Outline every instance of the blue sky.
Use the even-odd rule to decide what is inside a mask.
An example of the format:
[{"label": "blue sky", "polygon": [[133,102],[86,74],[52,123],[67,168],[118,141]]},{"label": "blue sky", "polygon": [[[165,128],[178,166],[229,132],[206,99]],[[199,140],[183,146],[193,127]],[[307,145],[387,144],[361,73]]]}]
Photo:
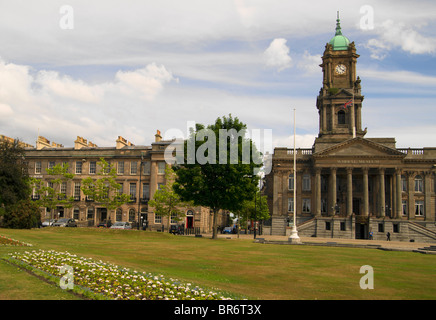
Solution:
[{"label": "blue sky", "polygon": [[318,132],[318,117],[315,101],[322,84],[320,61],[326,43],[335,35],[336,12],[340,11],[342,31],[355,44],[360,55],[357,66],[365,98],[362,112],[363,126],[368,128],[367,137],[396,137],[398,147],[436,147],[435,99],[436,95],[436,3],[432,1],[306,1],[302,4],[291,1],[229,0],[93,1],[71,0],[67,11],[60,10],[65,3],[53,0],[37,1],[3,0],[0,5],[0,133],[34,144],[38,133],[52,141],[71,147],[77,136],[81,136],[101,146],[114,146],[117,137],[122,136],[136,145],[151,144],[157,129],[164,134],[173,129],[186,132],[187,121],[209,124],[230,113],[248,125],[248,129],[271,129],[273,134],[272,147],[292,147],[293,107],[297,113],[297,147],[311,147]]}]

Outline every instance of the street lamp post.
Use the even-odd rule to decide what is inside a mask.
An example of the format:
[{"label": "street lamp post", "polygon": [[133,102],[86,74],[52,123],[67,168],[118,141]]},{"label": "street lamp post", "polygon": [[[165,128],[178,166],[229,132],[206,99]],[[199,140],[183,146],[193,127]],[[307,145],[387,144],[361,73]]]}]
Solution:
[{"label": "street lamp post", "polygon": [[142,169],[144,157],[143,158],[143,154],[141,151],[141,155],[140,170],[139,188],[138,201],[138,219],[137,230],[141,229],[140,228],[140,210],[141,196],[141,192],[142,174]]},{"label": "street lamp post", "polygon": [[296,180],[297,182],[296,175],[296,148],[295,137],[296,133],[295,118],[295,107],[294,110],[294,138],[293,145],[294,143],[293,158],[293,166],[294,182],[293,199],[294,197],[293,206],[293,225],[290,236],[288,239],[289,242],[293,244],[300,244],[301,240],[298,234],[296,223],[296,185],[297,187]]}]

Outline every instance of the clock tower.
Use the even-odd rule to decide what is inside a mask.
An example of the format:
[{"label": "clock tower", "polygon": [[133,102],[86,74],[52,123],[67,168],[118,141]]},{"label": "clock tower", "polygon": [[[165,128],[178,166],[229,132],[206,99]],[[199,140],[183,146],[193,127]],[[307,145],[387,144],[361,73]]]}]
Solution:
[{"label": "clock tower", "polygon": [[342,34],[338,12],[335,36],[326,44],[321,66],[323,74],[323,85],[317,98],[317,107],[319,115],[319,132],[318,136],[315,140],[315,153],[335,144],[356,137],[363,137],[366,133],[366,129],[362,131],[361,124],[362,120],[361,115],[362,102],[364,98],[361,94],[360,78],[356,76],[356,63],[359,56],[356,52],[355,44]]}]

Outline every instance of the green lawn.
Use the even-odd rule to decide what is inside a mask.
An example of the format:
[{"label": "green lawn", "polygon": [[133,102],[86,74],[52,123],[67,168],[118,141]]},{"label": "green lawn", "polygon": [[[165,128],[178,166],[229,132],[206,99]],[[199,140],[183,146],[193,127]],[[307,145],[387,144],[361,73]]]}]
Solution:
[{"label": "green lawn", "polygon": [[[398,252],[369,249],[323,247],[304,245],[300,246],[261,244],[255,243],[251,240],[233,239],[213,239],[176,236],[165,233],[148,232],[133,230],[118,230],[87,228],[46,228],[44,229],[22,230],[0,229],[0,234],[22,241],[33,244],[33,247],[0,247],[0,257],[10,252],[38,249],[64,251],[113,263],[139,271],[151,272],[212,288],[218,288],[251,299],[280,300],[303,299],[436,299],[436,256],[405,252]],[[0,260],[0,299],[75,299],[76,297]],[[374,290],[361,290],[359,283],[360,279],[363,275],[358,272],[363,265],[371,265],[374,270]]]}]

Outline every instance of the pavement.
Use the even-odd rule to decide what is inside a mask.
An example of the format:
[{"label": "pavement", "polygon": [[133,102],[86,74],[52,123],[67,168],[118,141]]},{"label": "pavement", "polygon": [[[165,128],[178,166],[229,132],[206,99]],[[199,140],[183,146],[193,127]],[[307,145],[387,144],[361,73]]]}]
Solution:
[{"label": "pavement", "polygon": [[[306,245],[333,246],[340,247],[352,247],[365,248],[378,249],[392,251],[405,251],[427,253],[431,253],[436,254],[436,243],[413,242],[399,241],[373,240],[350,239],[330,238],[306,237],[301,237],[301,244]],[[258,235],[255,240],[253,234],[240,234],[239,239],[251,239],[256,242],[270,244],[289,244],[288,240],[288,236]],[[239,235],[235,234],[219,234],[218,238],[233,240],[237,240]],[[423,250],[423,248],[428,248],[432,246],[434,250]],[[207,234],[202,237],[210,237],[212,236]]]}]

